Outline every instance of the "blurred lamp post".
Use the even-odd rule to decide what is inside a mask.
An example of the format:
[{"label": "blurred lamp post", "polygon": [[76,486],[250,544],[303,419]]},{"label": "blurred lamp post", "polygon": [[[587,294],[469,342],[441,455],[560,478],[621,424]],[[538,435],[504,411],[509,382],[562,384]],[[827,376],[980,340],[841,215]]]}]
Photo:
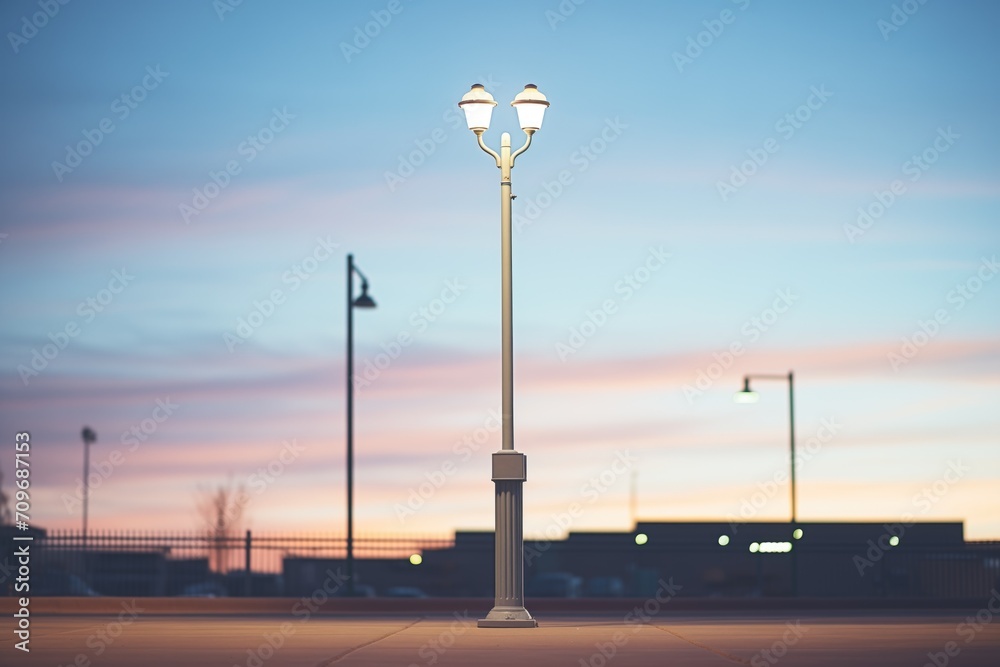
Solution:
[{"label": "blurred lamp post", "polygon": [[83,497],[82,520],[82,542],[85,549],[87,541],[88,525],[89,480],[89,451],[90,447],[97,439],[96,433],[89,426],[85,426],[82,431],[81,435],[84,445],[83,480]]},{"label": "blurred lamp post", "polygon": [[[368,294],[368,280],[354,264],[352,254],[347,254],[347,355],[346,378],[347,382],[346,419],[346,440],[347,458],[346,462],[347,478],[347,532],[346,559],[348,595],[353,596],[355,591],[353,543],[353,312],[354,308],[376,308],[376,303]],[[362,281],[362,291],[360,296],[354,297],[353,277],[356,272]]]},{"label": "blurred lamp post", "polygon": [[[802,537],[802,531],[797,528],[796,489],[795,427],[794,422],[794,393],[793,372],[789,371],[787,375],[770,374],[746,375],[744,379],[744,386],[742,390],[734,395],[734,401],[741,403],[755,403],[759,398],[758,394],[750,389],[750,379],[775,380],[787,380],[789,392],[790,448],[790,493],[791,515],[791,538],[797,540]],[[792,548],[792,594],[797,596],[798,588],[796,553]]]},{"label": "blurred lamp post", "polygon": [[537,627],[537,622],[524,607],[523,577],[523,483],[526,479],[526,457],[513,448],[513,384],[511,218],[511,171],[517,157],[529,148],[533,135],[541,126],[545,110],[550,104],[533,83],[525,86],[511,104],[516,109],[520,125],[526,136],[523,146],[511,154],[510,134],[504,132],[501,137],[501,150],[499,154],[485,144],[483,134],[489,128],[492,112],[497,103],[481,84],[474,84],[458,105],[464,110],[468,126],[476,135],[480,148],[492,156],[501,172],[502,360],[502,449],[492,456],[492,479],[495,483],[495,605],[486,617],[478,622],[478,627]]}]

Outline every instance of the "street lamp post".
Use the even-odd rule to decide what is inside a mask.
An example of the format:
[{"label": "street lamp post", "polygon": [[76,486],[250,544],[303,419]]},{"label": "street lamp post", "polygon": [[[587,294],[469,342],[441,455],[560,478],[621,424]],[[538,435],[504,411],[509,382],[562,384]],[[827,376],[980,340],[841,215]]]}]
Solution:
[{"label": "street lamp post", "polygon": [[477,623],[479,627],[537,627],[537,622],[524,607],[523,578],[523,484],[526,480],[526,456],[513,448],[513,371],[511,221],[511,172],[517,157],[529,148],[533,135],[541,126],[545,110],[550,104],[533,84],[526,85],[511,104],[517,111],[520,125],[526,136],[524,145],[512,153],[509,133],[502,133],[500,154],[485,145],[483,135],[489,126],[493,109],[497,103],[481,84],[474,84],[458,105],[465,111],[468,128],[476,134],[480,148],[492,156],[501,172],[501,179],[502,359],[502,449],[492,455],[492,480],[495,484],[495,600],[493,609]]},{"label": "street lamp post", "polygon": [[[347,254],[347,320],[346,411],[347,529],[346,561],[347,575],[347,592],[350,597],[355,594],[353,540],[353,360],[353,308],[376,308],[375,302],[368,294],[368,281],[361,271],[354,265],[353,254]],[[356,272],[362,281],[362,294],[354,299],[353,277]]]},{"label": "street lamp post", "polygon": [[[795,435],[794,408],[794,383],[793,372],[789,371],[787,375],[771,374],[744,375],[744,384],[743,389],[735,394],[734,401],[742,403],[755,403],[759,399],[758,394],[750,389],[750,379],[775,380],[787,380],[789,393],[789,417],[790,429],[789,433],[790,449],[790,504],[791,516],[790,520],[791,538],[796,540],[801,538],[802,533],[797,527]],[[792,575],[792,595],[798,595],[797,556],[795,548],[791,551]]]},{"label": "street lamp post", "polygon": [[82,543],[84,548],[86,548],[88,533],[88,515],[89,493],[89,454],[90,446],[96,441],[97,437],[95,431],[86,425],[82,430],[81,435],[84,445],[83,474],[83,496],[82,519]]}]

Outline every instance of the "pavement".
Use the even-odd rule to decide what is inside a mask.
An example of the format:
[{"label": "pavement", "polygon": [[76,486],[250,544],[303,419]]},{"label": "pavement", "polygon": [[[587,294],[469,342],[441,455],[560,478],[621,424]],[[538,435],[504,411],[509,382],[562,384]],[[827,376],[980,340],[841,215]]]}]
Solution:
[{"label": "pavement", "polygon": [[[538,629],[479,629],[475,623],[484,610],[477,607],[442,613],[312,613],[307,607],[288,605],[283,613],[166,613],[141,598],[117,601],[117,614],[104,608],[98,613],[53,613],[52,606],[31,616],[29,654],[16,649],[17,637],[7,628],[0,635],[0,665],[62,667],[213,667],[442,666],[487,667],[495,665],[588,667],[771,665],[953,667],[1000,667],[1000,624],[988,609],[880,610],[827,609],[671,611],[668,604],[649,615],[640,608],[637,613],[538,614]],[[12,628],[11,617],[5,608],[3,624]]]}]

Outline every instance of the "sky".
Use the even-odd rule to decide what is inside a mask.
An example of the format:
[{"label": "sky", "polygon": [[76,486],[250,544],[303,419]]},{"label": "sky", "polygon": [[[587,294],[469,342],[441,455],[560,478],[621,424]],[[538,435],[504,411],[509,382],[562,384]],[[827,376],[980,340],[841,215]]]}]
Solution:
[{"label": "sky", "polygon": [[490,453],[500,448],[500,256],[497,170],[467,129],[457,103],[473,83],[482,83],[498,100],[486,141],[496,149],[505,130],[516,148],[525,140],[509,102],[529,82],[551,101],[541,130],[513,169],[515,447],[528,456],[524,533],[530,537],[576,530],[630,530],[636,520],[786,520],[789,516],[788,382],[754,379],[759,403],[734,403],[745,374],[794,374],[799,521],[964,521],[968,539],[1000,539],[1000,163],[999,6],[994,2],[786,1],[616,2],[588,0],[488,3],[400,0],[325,2],[210,1],[70,2],[14,0],[0,4],[3,154],[0,158],[0,429],[4,491],[12,492],[15,433],[30,432],[31,523],[48,528],[77,528],[81,521],[83,426],[92,426],[89,514],[91,529],[196,529],[198,497],[219,486],[244,486],[246,526],[256,531],[345,531],[346,255],[352,252],[379,307],[355,312],[355,506],[357,535],[448,536],[455,529],[493,529]]}]

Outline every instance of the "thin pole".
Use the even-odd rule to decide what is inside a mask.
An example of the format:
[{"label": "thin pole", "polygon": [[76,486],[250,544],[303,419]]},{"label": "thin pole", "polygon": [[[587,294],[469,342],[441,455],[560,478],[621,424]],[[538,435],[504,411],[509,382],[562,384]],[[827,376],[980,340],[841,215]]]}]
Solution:
[{"label": "thin pole", "polygon": [[[796,493],[796,465],[795,442],[794,401],[794,391],[793,372],[789,371],[788,375],[789,393],[790,443],[790,482],[791,504],[791,533],[790,538],[794,543],[797,520]],[[792,595],[798,597],[798,557],[797,550],[793,547],[791,555],[792,575]]]},{"label": "thin pole", "polygon": [[251,557],[252,539],[251,530],[247,529],[245,535],[244,570],[244,597],[249,597],[251,594]]},{"label": "thin pole", "polygon": [[638,472],[637,470],[633,470],[630,477],[630,495],[629,502],[630,518],[633,528],[636,524],[637,512],[637,480]]},{"label": "thin pole", "polygon": [[501,156],[501,250],[502,280],[502,450],[513,450],[514,411],[513,400],[513,342],[512,319],[512,221],[510,138],[505,132],[502,137]]},{"label": "thin pole", "polygon": [[89,449],[90,443],[85,436],[84,441],[83,483],[83,505],[82,528],[82,535],[84,548],[86,549],[88,529],[88,513],[89,491],[89,481],[88,477],[89,469]]},{"label": "thin pole", "polygon": [[791,471],[790,481],[791,495],[791,520],[794,524],[797,518],[796,497],[796,472],[795,447],[794,397],[793,374],[790,370],[788,374],[789,388],[789,401],[790,435]]},{"label": "thin pole", "polygon": [[353,254],[347,254],[347,324],[346,419],[346,437],[347,513],[347,550],[346,559],[348,594],[354,596],[353,514],[353,355]]}]

